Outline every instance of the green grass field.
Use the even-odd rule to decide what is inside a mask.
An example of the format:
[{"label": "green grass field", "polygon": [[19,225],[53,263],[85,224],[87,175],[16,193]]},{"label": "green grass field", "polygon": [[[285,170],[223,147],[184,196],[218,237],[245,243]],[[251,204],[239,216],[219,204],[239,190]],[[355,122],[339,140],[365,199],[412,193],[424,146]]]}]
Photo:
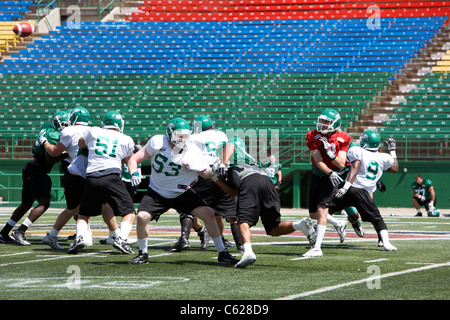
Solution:
[{"label": "green grass field", "polygon": [[[346,242],[341,243],[330,225],[323,246],[324,257],[307,260],[300,255],[308,250],[307,239],[299,234],[274,238],[264,235],[260,224],[254,228],[253,245],[257,258],[256,264],[245,269],[221,266],[216,263],[217,254],[212,241],[209,248],[203,251],[199,249],[199,241],[195,232],[191,233],[191,249],[180,253],[170,253],[169,249],[179,236],[178,214],[174,213],[165,213],[158,223],[151,223],[149,247],[150,264],[144,265],[129,265],[128,261],[134,256],[122,254],[111,246],[99,244],[99,239],[106,237],[107,233],[101,218],[93,218],[94,246],[83,249],[78,255],[69,255],[64,252],[52,250],[40,241],[50,229],[61,209],[51,209],[28,230],[27,238],[31,243],[30,247],[0,243],[0,300],[106,300],[185,300],[192,301],[215,300],[276,300],[280,299],[325,300],[358,299],[373,300],[448,300],[450,296],[450,218],[416,218],[400,216],[384,218],[390,230],[391,241],[399,250],[395,252],[387,252],[377,246],[377,241],[371,225],[363,223],[367,235],[363,238],[357,237],[348,223]],[[67,248],[69,243],[66,236],[74,233],[74,221],[70,221],[60,238],[60,244]],[[9,218],[11,212],[2,207],[0,222],[1,228]],[[291,215],[283,214],[284,220],[298,220],[306,216],[300,213]],[[225,235],[232,242],[230,231],[226,226]],[[228,248],[232,254],[240,257],[235,248]],[[137,243],[132,247],[137,254]]]}]

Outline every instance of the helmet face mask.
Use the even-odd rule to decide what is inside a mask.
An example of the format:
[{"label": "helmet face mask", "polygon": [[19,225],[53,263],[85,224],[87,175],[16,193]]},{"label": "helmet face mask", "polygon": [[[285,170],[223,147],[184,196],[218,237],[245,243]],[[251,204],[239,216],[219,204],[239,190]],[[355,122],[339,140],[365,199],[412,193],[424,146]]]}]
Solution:
[{"label": "helmet face mask", "polygon": [[120,131],[122,134],[124,126],[124,121],[120,113],[116,111],[108,111],[104,116],[102,120],[102,128],[109,129],[116,129]]},{"label": "helmet face mask", "polygon": [[67,112],[63,111],[58,111],[52,116],[51,123],[52,127],[56,130],[60,132],[66,127],[70,126],[69,115]]},{"label": "helmet face mask", "polygon": [[340,130],[341,122],[341,118],[338,112],[332,109],[325,109],[319,116],[317,122],[317,131],[321,132],[322,134],[326,134],[334,132],[338,130]]},{"label": "helmet face mask", "polygon": [[180,149],[183,148],[190,137],[190,130],[189,125],[184,119],[180,118],[176,118],[171,120],[168,124],[166,131],[168,137],[171,142]]},{"label": "helmet face mask", "polygon": [[381,138],[377,132],[373,130],[367,130],[361,135],[360,140],[360,147],[369,151],[378,151],[378,150],[381,146]]},{"label": "helmet face mask", "polygon": [[173,144],[179,148],[183,148],[190,137],[190,131],[186,129],[182,129],[180,130],[176,130],[172,132],[172,136],[171,141]]}]

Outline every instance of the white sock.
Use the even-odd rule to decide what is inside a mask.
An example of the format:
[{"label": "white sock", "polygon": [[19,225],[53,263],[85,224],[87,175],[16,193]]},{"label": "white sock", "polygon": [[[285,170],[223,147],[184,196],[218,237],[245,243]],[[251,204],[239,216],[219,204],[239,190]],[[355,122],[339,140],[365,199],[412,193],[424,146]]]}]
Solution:
[{"label": "white sock", "polygon": [[223,241],[221,236],[220,236],[216,238],[213,238],[213,241],[217,250],[217,252],[221,252],[225,250],[225,245],[224,247]]},{"label": "white sock", "polygon": [[113,231],[109,231],[109,236],[112,238],[116,238],[120,236],[120,230],[119,228]]},{"label": "white sock", "polygon": [[319,249],[321,248],[321,244],[323,240],[325,233],[326,229],[326,225],[322,225],[318,224],[317,226],[316,235],[316,242],[314,247]]},{"label": "white sock", "polygon": [[308,229],[305,220],[307,218],[305,218],[301,220],[293,223],[292,225],[294,229],[295,230],[299,230],[304,233],[305,236],[308,236]]},{"label": "white sock", "polygon": [[27,217],[23,222],[22,225],[24,225],[28,228],[32,225],[33,221],[32,223]]},{"label": "white sock", "polygon": [[77,238],[78,236],[82,236],[85,238],[88,234],[88,225],[86,222],[86,221],[80,219],[77,221],[76,228]]},{"label": "white sock", "polygon": [[58,237],[59,231],[53,228],[52,228],[50,232],[49,231],[49,236],[56,237]]},{"label": "white sock", "polygon": [[247,254],[253,253],[252,246],[250,242],[247,242],[243,244],[244,250],[244,255]]},{"label": "white sock", "polygon": [[129,233],[131,232],[132,228],[133,227],[131,223],[127,221],[122,221],[120,224],[120,237],[125,240],[128,239]]},{"label": "white sock", "polygon": [[334,227],[338,227],[340,224],[339,220],[333,217],[332,215],[328,214],[327,215],[327,222],[332,224]]},{"label": "white sock", "polygon": [[17,224],[17,221],[15,221],[11,219],[9,219],[7,223],[8,224],[13,227]]},{"label": "white sock", "polygon": [[388,231],[387,229],[383,229],[382,231],[381,229],[379,233],[381,238],[383,242],[383,244],[390,244]]},{"label": "white sock", "polygon": [[148,253],[148,238],[144,238],[146,239],[138,239],[138,243],[139,249],[142,253]]}]

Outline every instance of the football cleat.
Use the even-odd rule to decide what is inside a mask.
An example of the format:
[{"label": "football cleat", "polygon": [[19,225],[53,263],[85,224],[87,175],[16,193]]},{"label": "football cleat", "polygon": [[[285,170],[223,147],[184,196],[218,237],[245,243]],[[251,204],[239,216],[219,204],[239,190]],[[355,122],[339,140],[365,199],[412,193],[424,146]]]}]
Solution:
[{"label": "football cleat", "polygon": [[83,236],[79,235],[81,236],[77,236],[74,241],[70,246],[67,252],[69,254],[78,254],[79,250],[83,249],[86,245],[84,242],[83,237]]},{"label": "football cleat", "polygon": [[148,264],[149,262],[148,257],[148,253],[143,253],[140,249],[139,252],[137,256],[132,259],[132,260],[127,263],[129,264]]},{"label": "football cleat", "polygon": [[25,237],[25,233],[17,230],[11,234],[11,238],[14,239],[15,242],[21,245],[26,246],[30,245],[30,242],[27,241]]},{"label": "football cleat", "polygon": [[306,236],[309,241],[311,247],[313,247],[315,245],[317,234],[316,236],[316,231],[314,227],[310,218],[308,217],[303,219],[300,222],[300,229]]},{"label": "football cleat", "polygon": [[180,252],[183,250],[190,248],[190,245],[188,239],[185,237],[181,236],[173,246],[171,247],[170,252]]},{"label": "football cleat", "polygon": [[343,221],[341,221],[338,227],[337,225],[335,228],[340,238],[340,243],[343,243],[345,240],[346,235],[346,231],[345,231],[347,223]]},{"label": "football cleat", "polygon": [[218,261],[219,264],[230,264],[234,265],[238,263],[239,261],[239,260],[235,258],[229,253],[227,249],[223,250],[225,251],[219,252]]},{"label": "football cleat", "polygon": [[383,243],[383,247],[385,251],[397,251],[397,248],[388,242],[389,243]]},{"label": "football cleat", "polygon": [[317,248],[313,247],[301,256],[308,258],[321,257],[323,256],[323,252],[322,252],[321,248]]},{"label": "football cleat", "polygon": [[222,236],[222,240],[225,247],[234,247],[235,245],[235,244],[226,239]]},{"label": "football cleat", "polygon": [[14,242],[14,238],[13,240],[8,234],[4,235],[6,234],[0,234],[0,243],[9,244]]},{"label": "football cleat", "polygon": [[247,254],[245,253],[244,253],[241,259],[234,267],[237,268],[245,268],[250,265],[253,265],[256,261],[256,255],[253,253],[255,252],[252,252]]},{"label": "football cleat", "polygon": [[364,237],[365,232],[359,220],[353,224],[352,225],[355,232],[359,237]]},{"label": "football cleat", "polygon": [[197,233],[197,234],[199,237],[201,242],[200,249],[204,249],[208,248],[210,239],[210,237],[205,227],[203,225],[200,230]]},{"label": "football cleat", "polygon": [[64,248],[58,244],[58,238],[53,236],[51,236],[48,234],[43,238],[42,242],[45,244],[49,245],[52,249],[59,250],[64,250]]},{"label": "football cleat", "polygon": [[115,238],[111,236],[109,236],[109,237],[105,239],[101,239],[99,242],[101,243],[99,244],[108,244],[112,245],[114,242]]},{"label": "football cleat", "polygon": [[123,253],[124,254],[132,254],[134,253],[132,249],[129,246],[126,240],[122,239],[121,237],[117,237],[114,241],[113,243],[113,247],[117,249]]}]

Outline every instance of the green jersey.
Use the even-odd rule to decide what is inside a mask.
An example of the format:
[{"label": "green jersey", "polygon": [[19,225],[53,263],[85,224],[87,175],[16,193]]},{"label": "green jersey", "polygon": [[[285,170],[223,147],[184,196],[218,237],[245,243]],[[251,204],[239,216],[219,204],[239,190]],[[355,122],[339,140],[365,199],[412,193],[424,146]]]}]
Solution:
[{"label": "green jersey", "polygon": [[60,132],[56,130],[49,124],[47,124],[42,127],[36,139],[34,146],[32,150],[35,155],[42,155],[45,153],[45,149],[43,146],[39,145],[39,141],[40,137],[45,136],[50,144],[54,145],[59,141],[60,133]]},{"label": "green jersey", "polygon": [[43,126],[40,131],[37,137],[34,145],[32,149],[33,155],[41,169],[48,174],[51,170],[54,164],[48,163],[45,152],[45,148],[39,144],[39,141],[42,136],[45,136],[50,144],[56,144],[59,140],[60,132],[56,130],[49,124]]},{"label": "green jersey", "polygon": [[425,200],[430,200],[430,194],[428,190],[432,186],[432,181],[428,179],[423,179],[422,184],[419,185],[415,180],[411,185],[411,187],[414,191],[416,193],[421,196],[423,196],[427,199]]},{"label": "green jersey", "polygon": [[262,167],[265,172],[270,178],[274,184],[276,184],[278,180],[278,176],[277,173],[282,169],[282,165],[279,163],[272,163],[274,164],[269,163],[267,164],[262,166]]}]

